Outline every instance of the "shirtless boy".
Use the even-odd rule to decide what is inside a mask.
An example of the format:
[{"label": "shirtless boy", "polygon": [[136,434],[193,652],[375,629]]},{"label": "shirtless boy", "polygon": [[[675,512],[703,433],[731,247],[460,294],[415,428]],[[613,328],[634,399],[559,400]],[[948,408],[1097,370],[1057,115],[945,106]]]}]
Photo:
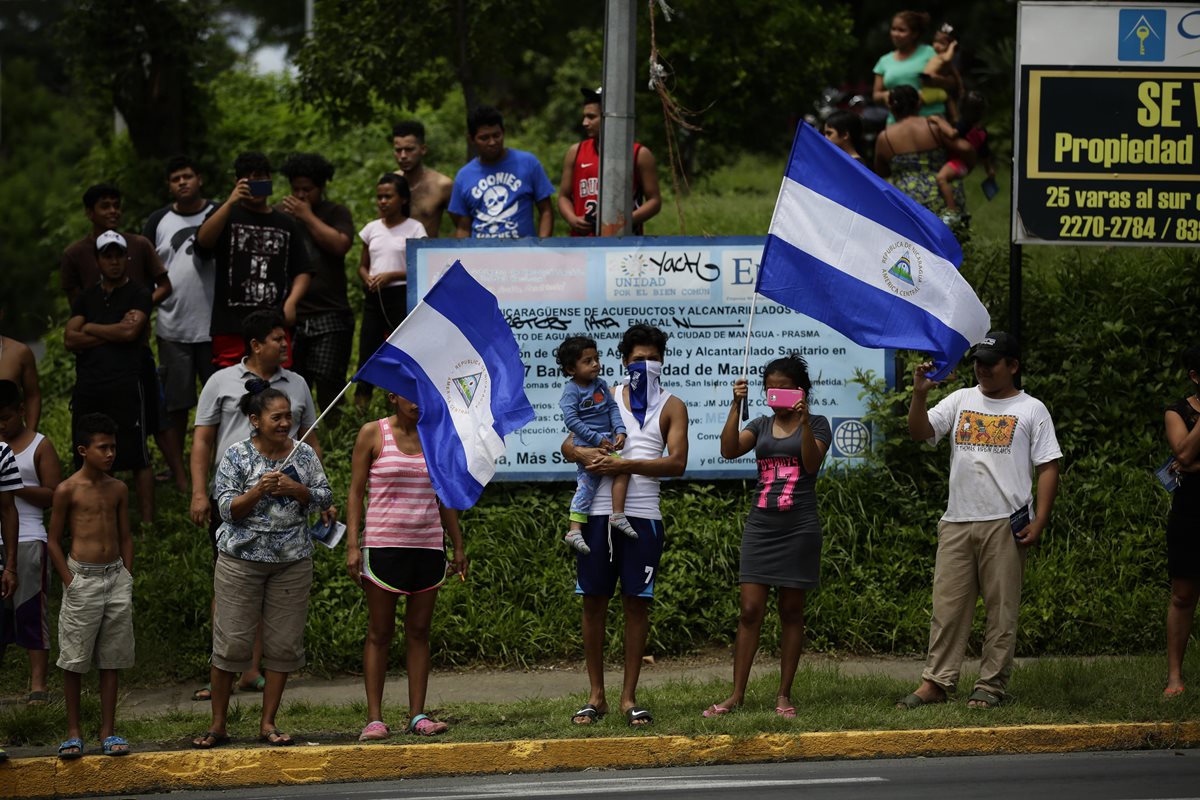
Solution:
[{"label": "shirtless boy", "polygon": [[[76,421],[75,446],[82,459],[82,467],[58,486],[54,493],[48,549],[53,564],[64,585],[59,623],[60,655],[56,664],[64,670],[64,689],[69,735],[59,748],[60,759],[80,758],[84,751],[80,722],[80,702],[82,675],[90,670],[93,660],[98,670],[101,704],[100,734],[104,755],[128,755],[129,743],[114,734],[119,669],[134,666],[134,640],[131,566],[133,553],[128,517],[129,494],[126,485],[108,474],[116,457],[116,422],[102,414],[88,414]],[[69,556],[65,556],[60,542],[69,527],[72,545]]]},{"label": "shirtless boy", "polygon": [[[0,334],[0,380],[10,380],[18,385],[24,398],[25,420],[29,429],[36,430],[40,421],[41,405],[41,395],[38,383],[38,376],[35,358],[31,349],[20,341]],[[5,308],[0,303],[0,324],[4,322]]]},{"label": "shirtless boy", "polygon": [[427,152],[424,126],[419,121],[401,121],[393,127],[392,138],[393,150],[398,166],[397,173],[403,175],[408,182],[411,194],[409,216],[423,224],[429,238],[438,238],[441,221],[450,201],[454,179],[424,166],[423,160]]}]

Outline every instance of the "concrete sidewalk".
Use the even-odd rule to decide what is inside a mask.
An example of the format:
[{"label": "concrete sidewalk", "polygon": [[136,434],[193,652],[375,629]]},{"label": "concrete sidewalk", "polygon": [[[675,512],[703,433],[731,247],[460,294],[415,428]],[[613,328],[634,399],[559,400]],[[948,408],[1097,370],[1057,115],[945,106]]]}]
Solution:
[{"label": "concrete sidewalk", "polygon": [[[1004,727],[765,734],[750,736],[706,735],[689,737],[658,734],[654,729],[625,737],[454,743],[310,745],[289,748],[231,747],[214,750],[143,751],[118,759],[92,756],[69,762],[44,755],[45,748],[10,751],[14,758],[0,766],[0,797],[60,797],[141,793],[187,789],[207,789],[478,774],[767,762],[784,760],[866,758],[929,755],[1059,752],[1200,746],[1200,722],[1089,724],[1085,725],[1029,725]],[[581,664],[525,670],[479,670],[435,673],[430,679],[430,705],[585,695],[588,680]],[[207,704],[190,700],[194,685],[160,689],[133,689],[124,696],[119,714],[125,718],[179,712],[207,712]],[[675,680],[730,680],[731,664],[717,653],[705,657],[646,664],[641,685],[651,687]],[[360,678],[321,679],[303,676],[290,683],[284,701],[336,706],[364,701]],[[917,684],[923,664],[920,659],[843,659],[806,655],[801,666],[834,668],[848,676],[883,675]],[[403,705],[406,689],[403,676],[389,679],[384,698]],[[777,661],[765,658],[756,663],[754,673],[774,671]],[[236,696],[243,705],[257,704],[258,694],[243,692]],[[978,669],[977,662],[964,665],[966,670]]]},{"label": "concrete sidewalk", "polygon": [[[466,702],[510,702],[525,699],[548,699],[572,696],[585,697],[589,686],[583,662],[524,670],[487,670],[435,671],[430,677],[426,705],[436,708]],[[732,658],[711,654],[703,657],[659,660],[644,664],[639,685],[647,688],[678,680],[701,682],[717,679],[732,682]],[[303,701],[316,705],[343,705],[366,701],[362,677],[345,676],[328,679],[302,675],[289,680],[283,703]],[[157,715],[175,711],[192,712],[207,710],[207,703],[192,701],[192,694],[199,684],[124,691],[118,715],[125,718]],[[843,659],[816,654],[803,656],[800,666],[837,668],[841,674],[851,676],[878,674],[918,682],[923,665],[921,658],[865,658]],[[385,686],[384,703],[407,705],[407,683],[404,675],[390,675]],[[752,678],[765,672],[778,671],[778,659],[760,656],[752,669]],[[246,707],[260,706],[261,694],[240,690],[233,697]],[[619,687],[620,666],[610,665],[606,673],[613,688]],[[964,663],[964,671],[978,670],[978,660]]]}]

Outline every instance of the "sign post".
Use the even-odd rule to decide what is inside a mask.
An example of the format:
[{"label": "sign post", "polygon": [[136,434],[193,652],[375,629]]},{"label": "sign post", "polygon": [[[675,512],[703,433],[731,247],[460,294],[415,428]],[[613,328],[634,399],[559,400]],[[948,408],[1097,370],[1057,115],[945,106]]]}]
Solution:
[{"label": "sign post", "polygon": [[1018,19],[1012,239],[1015,244],[1074,244],[1144,246],[1198,246],[1200,235],[1200,6],[1177,4],[1141,5],[1106,3],[1021,2]]}]

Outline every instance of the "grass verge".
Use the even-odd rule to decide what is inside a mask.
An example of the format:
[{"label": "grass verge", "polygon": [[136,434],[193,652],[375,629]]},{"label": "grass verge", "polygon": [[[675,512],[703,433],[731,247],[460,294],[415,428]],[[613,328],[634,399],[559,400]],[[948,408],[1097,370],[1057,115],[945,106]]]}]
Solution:
[{"label": "grass verge", "polygon": [[[923,729],[995,726],[1143,722],[1185,722],[1200,718],[1200,691],[1168,700],[1161,698],[1161,657],[1144,656],[1090,659],[1046,658],[1015,669],[1007,703],[985,712],[965,707],[975,674],[964,673],[959,693],[948,703],[906,711],[894,709],[894,702],[915,687],[911,683],[884,675],[847,676],[832,665],[805,666],[798,672],[793,694],[798,716],[790,721],[773,714],[778,674],[767,674],[752,681],[744,707],[718,719],[703,719],[701,710],[727,696],[729,685],[726,680],[670,682],[639,692],[639,703],[654,713],[654,724],[646,730],[628,728],[616,707],[616,691],[610,695],[610,714],[594,726],[573,726],[569,716],[584,700],[583,695],[549,699],[534,699],[505,703],[465,703],[429,711],[453,726],[438,742],[469,742],[659,734],[752,736],[763,733]],[[340,705],[318,705],[302,701],[288,702],[286,696],[279,724],[302,741],[353,743],[366,718],[362,700]],[[187,747],[189,738],[206,730],[209,719],[206,708],[122,721],[118,710],[118,730],[143,750]],[[0,740],[14,746],[43,747],[57,744],[64,734],[64,714],[61,702],[35,708],[11,707],[0,711]],[[229,731],[241,745],[256,741],[258,730],[258,708],[235,703],[231,707]],[[85,740],[94,742],[99,722],[98,700],[90,694],[83,703]],[[403,706],[385,706],[385,716],[397,738],[407,717]],[[1193,656],[1189,664],[1194,675],[1200,664]]]}]

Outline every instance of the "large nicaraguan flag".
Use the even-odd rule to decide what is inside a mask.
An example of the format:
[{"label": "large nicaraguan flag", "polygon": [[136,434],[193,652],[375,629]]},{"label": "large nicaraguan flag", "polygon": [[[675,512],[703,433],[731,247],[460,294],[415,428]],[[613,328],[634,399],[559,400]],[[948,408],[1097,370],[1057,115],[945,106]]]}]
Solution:
[{"label": "large nicaraguan flag", "polygon": [[411,400],[419,407],[418,430],[433,487],[444,505],[458,509],[471,508],[495,473],[497,459],[505,453],[504,436],[532,421],[536,415],[524,391],[525,371],[518,346],[494,296],[469,275],[457,260],[395,331],[354,376]]},{"label": "large nicaraguan flag", "polygon": [[953,234],[935,215],[849,157],[808,124],[799,125],[775,209],[758,274],[756,291],[776,302],[825,323],[862,346],[904,348],[931,353],[935,366],[932,378],[943,379],[971,345],[978,343],[989,330],[989,314],[958,270],[963,254]]}]

